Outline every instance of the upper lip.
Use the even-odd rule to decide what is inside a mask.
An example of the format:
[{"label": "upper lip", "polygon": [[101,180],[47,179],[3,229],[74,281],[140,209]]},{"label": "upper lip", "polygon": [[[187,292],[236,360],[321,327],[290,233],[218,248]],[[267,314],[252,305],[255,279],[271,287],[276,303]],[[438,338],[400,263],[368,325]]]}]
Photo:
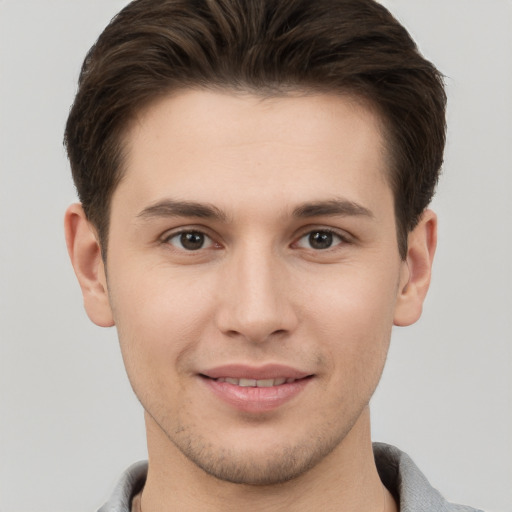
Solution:
[{"label": "upper lip", "polygon": [[219,366],[200,372],[201,375],[214,379],[224,378],[247,379],[259,380],[284,378],[289,379],[301,379],[312,375],[312,374],[286,365],[278,364],[269,364],[257,367],[248,365],[238,364],[228,364]]}]

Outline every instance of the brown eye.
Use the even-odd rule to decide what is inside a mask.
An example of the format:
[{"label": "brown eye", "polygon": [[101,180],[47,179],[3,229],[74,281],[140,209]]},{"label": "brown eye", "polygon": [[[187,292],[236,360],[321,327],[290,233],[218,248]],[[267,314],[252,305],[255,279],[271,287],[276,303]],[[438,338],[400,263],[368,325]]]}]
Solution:
[{"label": "brown eye", "polygon": [[185,232],[178,233],[172,236],[167,239],[167,243],[168,243],[179,249],[189,251],[195,251],[212,246],[213,244],[212,240],[206,235],[198,231],[183,231]]},{"label": "brown eye", "polygon": [[328,232],[315,232],[309,234],[309,243],[312,248],[321,250],[322,249],[326,249],[332,246],[333,240],[333,234]]},{"label": "brown eye", "polygon": [[329,230],[316,230],[308,233],[300,238],[296,245],[302,248],[318,250],[325,250],[344,242],[343,238],[339,235]]}]

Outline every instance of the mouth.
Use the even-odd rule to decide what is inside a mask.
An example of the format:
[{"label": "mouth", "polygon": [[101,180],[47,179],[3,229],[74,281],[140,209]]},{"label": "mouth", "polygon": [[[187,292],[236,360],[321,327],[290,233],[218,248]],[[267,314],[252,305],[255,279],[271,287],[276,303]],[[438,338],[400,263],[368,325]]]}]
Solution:
[{"label": "mouth", "polygon": [[[257,379],[245,378],[223,377],[212,379],[220,383],[226,382],[226,383],[241,387],[248,387],[267,388],[276,386],[280,386],[284,384],[289,384],[301,379],[283,377],[272,379]],[[205,375],[200,375],[205,378],[211,378]],[[309,378],[313,376],[307,376],[303,378]]]},{"label": "mouth", "polygon": [[244,387],[268,387],[272,385],[279,385],[312,376],[312,374],[287,365],[277,364],[268,364],[256,367],[242,364],[228,364],[216,367],[201,372],[200,375],[207,378]]},{"label": "mouth", "polygon": [[215,396],[232,407],[238,410],[251,413],[258,413],[273,410],[301,395],[315,375],[279,365],[274,365],[257,368],[252,368],[244,366],[232,365],[217,368],[198,374]]}]

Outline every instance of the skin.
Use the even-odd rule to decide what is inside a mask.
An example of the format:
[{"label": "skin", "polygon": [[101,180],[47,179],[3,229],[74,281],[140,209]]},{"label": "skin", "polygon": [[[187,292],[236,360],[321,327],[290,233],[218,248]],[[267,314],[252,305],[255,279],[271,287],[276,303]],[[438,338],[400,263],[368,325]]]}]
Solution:
[{"label": "skin", "polygon": [[[406,261],[399,257],[392,194],[387,179],[385,146],[378,115],[353,98],[327,94],[263,98],[224,91],[186,90],[159,101],[140,114],[127,133],[126,173],[112,198],[107,262],[102,261],[96,234],[79,205],[71,205],[66,214],[67,243],[90,319],[100,326],[117,326],[124,362],[133,388],[145,410],[149,459],[148,479],[142,497],[142,509],[157,511],[278,510],[395,510],[396,505],[378,478],[372,454],[368,404],[381,376],[389,345],[392,325],[408,325],[418,320],[427,290],[436,242],[436,216],[428,209],[410,235]],[[309,376],[304,387],[287,402],[269,409],[243,411],[215,395],[203,374],[228,363],[256,369],[269,364],[286,365]],[[182,231],[190,235],[197,246],[183,246]],[[313,236],[324,240],[320,247]]]}]

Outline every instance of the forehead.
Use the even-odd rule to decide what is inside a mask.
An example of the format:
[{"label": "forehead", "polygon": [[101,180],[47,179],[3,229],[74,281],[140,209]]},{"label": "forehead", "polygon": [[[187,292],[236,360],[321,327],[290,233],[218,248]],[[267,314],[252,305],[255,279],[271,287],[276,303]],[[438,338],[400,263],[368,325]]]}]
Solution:
[{"label": "forehead", "polygon": [[256,197],[271,201],[305,202],[317,194],[323,197],[330,191],[331,195],[352,196],[347,199],[361,201],[357,195],[370,188],[388,194],[386,149],[379,116],[362,101],[351,96],[334,94],[291,94],[275,97],[264,97],[227,91],[188,90],[176,92],[154,103],[140,113],[127,132],[125,139],[126,152],[124,178],[113,196],[123,195],[125,199],[141,204],[159,200],[169,194],[180,199],[211,201],[212,197],[221,202],[234,203]]}]

